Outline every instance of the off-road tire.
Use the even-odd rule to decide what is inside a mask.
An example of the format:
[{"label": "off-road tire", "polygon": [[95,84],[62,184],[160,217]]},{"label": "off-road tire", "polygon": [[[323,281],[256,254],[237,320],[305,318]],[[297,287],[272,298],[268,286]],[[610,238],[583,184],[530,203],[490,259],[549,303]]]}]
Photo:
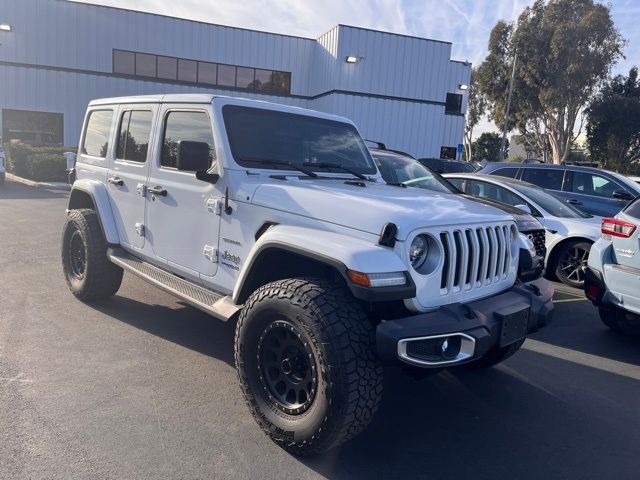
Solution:
[{"label": "off-road tire", "polygon": [[551,262],[551,271],[553,271],[557,279],[561,282],[571,287],[575,288],[582,289],[584,285],[584,272],[581,273],[580,281],[568,277],[566,273],[562,271],[562,267],[560,263],[563,257],[569,253],[573,249],[585,250],[589,252],[592,246],[592,243],[581,240],[572,240],[574,241],[569,241],[559,247],[559,248],[554,254],[554,256]]},{"label": "off-road tire", "polygon": [[[235,363],[245,401],[258,424],[274,442],[295,455],[307,455],[318,454],[337,446],[358,434],[368,425],[380,402],[382,390],[383,369],[374,352],[375,328],[360,305],[344,286],[315,278],[278,280],[261,287],[250,296],[239,318],[235,335]],[[266,331],[275,323],[282,323],[282,319],[290,323],[310,353],[317,372],[315,394],[312,402],[303,413],[291,415],[279,408],[265,382],[258,349]]]},{"label": "off-road tire", "polygon": [[476,361],[467,364],[468,368],[473,369],[478,369],[489,368],[501,363],[511,357],[521,348],[525,341],[525,338],[504,347],[495,347],[490,350],[482,357]]},{"label": "off-road tire", "polygon": [[640,335],[640,316],[628,312],[614,305],[603,307],[599,307],[598,310],[600,319],[606,326],[615,332],[624,335]]},{"label": "off-road tire", "polygon": [[[79,299],[85,302],[109,297],[114,295],[118,290],[122,282],[123,270],[107,259],[107,246],[96,211],[89,209],[79,209],[69,211],[63,230],[62,239],[62,263],[64,275],[68,286],[72,293]],[[85,268],[82,274],[78,274],[78,268],[73,265],[72,238],[75,246],[79,245],[83,248]]]}]

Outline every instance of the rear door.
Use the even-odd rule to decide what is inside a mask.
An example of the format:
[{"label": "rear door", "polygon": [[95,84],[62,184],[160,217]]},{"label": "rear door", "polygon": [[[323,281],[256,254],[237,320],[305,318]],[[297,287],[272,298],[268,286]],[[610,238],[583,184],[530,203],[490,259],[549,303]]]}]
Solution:
[{"label": "rear door", "polygon": [[[627,237],[621,234],[620,236],[616,235],[612,236],[612,240],[616,262],[618,264],[637,269],[637,273],[640,274],[640,198],[632,203],[623,211],[618,214],[617,219],[621,221],[630,224],[625,228],[633,229],[632,225],[636,225],[631,235]],[[637,296],[640,296],[640,282],[636,284],[637,292]],[[623,225],[617,228],[624,232]]]},{"label": "rear door", "polygon": [[108,177],[108,186],[110,193],[112,208],[121,243],[135,249],[143,249],[145,241],[144,231],[145,215],[145,192],[147,179],[149,171],[149,159],[151,155],[149,147],[152,143],[152,128],[158,105],[151,104],[147,105],[136,104],[122,107],[118,110],[117,133],[115,140],[115,152]]},{"label": "rear door", "polygon": [[567,201],[584,211],[593,215],[602,216],[615,216],[629,201],[614,198],[613,195],[616,190],[627,190],[611,178],[594,172],[572,170],[569,171],[567,180],[563,194]]}]

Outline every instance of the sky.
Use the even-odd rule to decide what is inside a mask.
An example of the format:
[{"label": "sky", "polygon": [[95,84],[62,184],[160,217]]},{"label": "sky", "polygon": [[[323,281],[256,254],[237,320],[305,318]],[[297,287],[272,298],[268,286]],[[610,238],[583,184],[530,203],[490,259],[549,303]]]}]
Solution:
[{"label": "sky", "polygon": [[[513,21],[532,0],[259,0],[82,0],[88,3],[107,5],[232,26],[316,38],[338,23],[448,41],[452,42],[452,59],[469,61],[477,65],[486,56],[488,38],[492,28],[499,19]],[[613,73],[628,73],[629,68],[640,63],[640,0],[610,0],[609,4],[617,27],[628,42],[624,52],[626,57],[615,66]],[[474,136],[495,128],[484,120],[474,132]]]}]

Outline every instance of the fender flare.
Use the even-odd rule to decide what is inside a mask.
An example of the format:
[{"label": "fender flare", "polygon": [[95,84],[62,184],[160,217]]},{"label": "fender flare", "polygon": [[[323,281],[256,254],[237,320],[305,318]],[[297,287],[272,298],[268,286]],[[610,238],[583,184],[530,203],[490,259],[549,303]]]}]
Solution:
[{"label": "fender flare", "polygon": [[[252,292],[246,292],[246,286],[251,278],[257,274],[255,269],[260,268],[260,261],[266,253],[279,250],[305,257],[332,268],[340,274],[355,297],[367,301],[385,301],[415,297],[416,287],[407,271],[407,267],[393,250],[380,246],[373,242],[329,231],[322,231],[309,228],[280,225],[273,225],[255,243],[241,269],[232,296],[234,303],[238,304]],[[405,272],[407,283],[401,286],[379,287],[365,287],[354,284],[347,278],[347,270],[370,273]]]},{"label": "fender flare", "polygon": [[[120,241],[107,190],[104,184],[96,180],[84,179],[79,179],[73,183],[69,199],[69,209],[74,208],[74,200],[77,200],[78,191],[89,196],[97,213],[107,243],[113,245],[118,245]],[[74,198],[74,191],[76,195]]]}]

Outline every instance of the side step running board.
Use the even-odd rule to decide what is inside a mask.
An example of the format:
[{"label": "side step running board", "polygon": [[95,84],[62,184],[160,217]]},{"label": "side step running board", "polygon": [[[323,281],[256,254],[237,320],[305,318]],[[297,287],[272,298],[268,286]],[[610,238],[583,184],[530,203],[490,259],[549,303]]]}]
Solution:
[{"label": "side step running board", "polygon": [[228,320],[242,308],[233,303],[230,296],[225,296],[202,287],[172,274],[132,255],[119,248],[108,248],[107,255],[112,262],[157,287],[181,299],[190,305],[214,316],[224,321]]}]

